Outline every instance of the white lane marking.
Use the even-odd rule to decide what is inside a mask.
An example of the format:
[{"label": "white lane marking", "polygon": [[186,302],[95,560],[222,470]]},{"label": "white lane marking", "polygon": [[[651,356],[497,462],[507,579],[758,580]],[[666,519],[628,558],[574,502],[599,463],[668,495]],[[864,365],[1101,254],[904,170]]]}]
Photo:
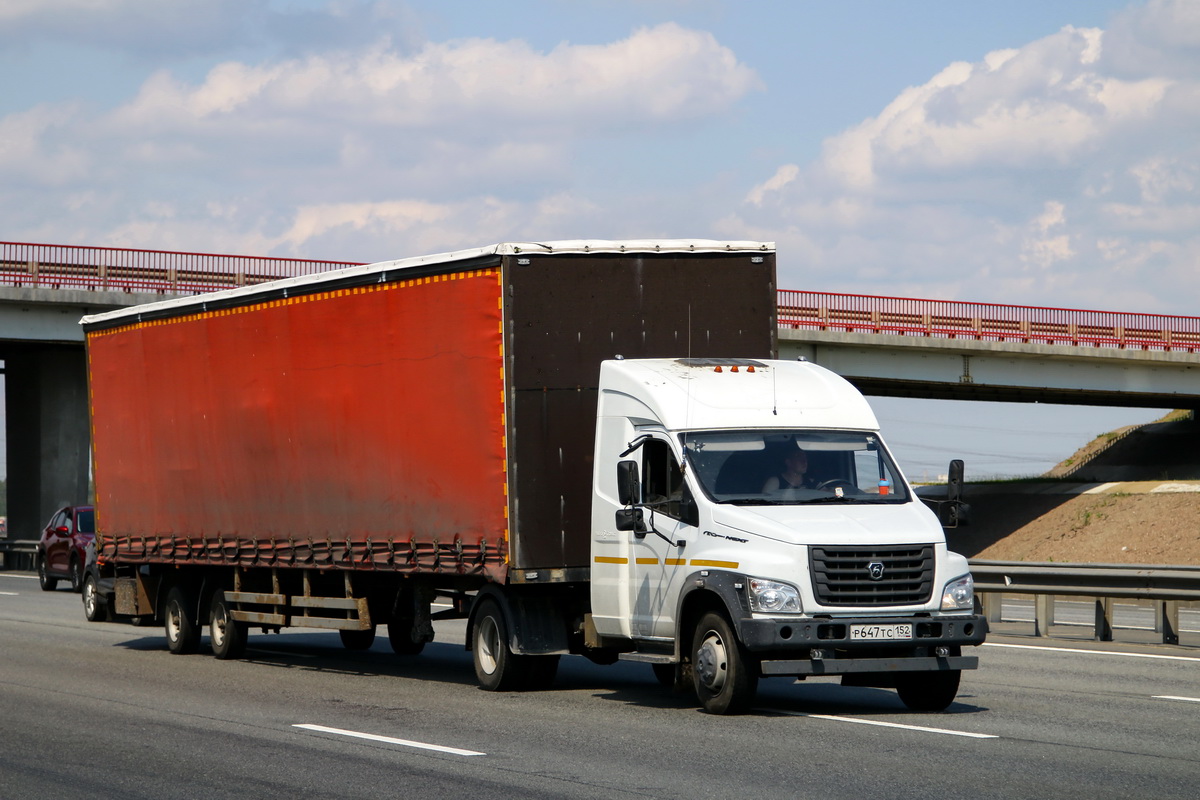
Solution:
[{"label": "white lane marking", "polygon": [[1152,696],[1152,699],[1158,699],[1200,703],[1200,698],[1179,696]]},{"label": "white lane marking", "polygon": [[486,753],[396,738],[341,729],[311,724],[294,724],[293,727],[314,731],[370,740],[386,743],[462,756],[475,756],[486,755]]},{"label": "white lane marking", "polygon": [[0,595],[5,596],[20,596],[20,593],[16,592],[12,592],[0,591]]},{"label": "white lane marking", "polygon": [[14,574],[10,575],[0,575],[0,577],[19,579],[34,580],[38,579],[36,575],[31,575]]},{"label": "white lane marking", "polygon": [[1032,650],[1039,650],[1063,653],[1120,656],[1124,657],[1193,662],[1200,662],[1200,658],[1194,657],[1154,654],[1135,653],[1116,651],[1067,648],[1044,646],[1038,646],[1002,643],[984,642],[982,646]]},{"label": "white lane marking", "polygon": [[774,709],[762,709],[764,712],[842,722],[882,727],[894,728],[939,734],[981,739],[995,739],[1000,737],[994,735],[968,732],[880,721],[838,716],[786,711]]},{"label": "white lane marking", "polygon": [[1087,495],[1104,493],[1113,487],[1117,486],[1117,483],[1104,483],[1096,485],[1079,493]]}]

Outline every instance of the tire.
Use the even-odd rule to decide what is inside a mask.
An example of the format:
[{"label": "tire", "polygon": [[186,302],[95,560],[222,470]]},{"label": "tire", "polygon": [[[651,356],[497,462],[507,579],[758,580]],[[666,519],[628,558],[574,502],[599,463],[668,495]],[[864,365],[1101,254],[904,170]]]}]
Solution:
[{"label": "tire", "polygon": [[487,691],[514,691],[526,686],[526,667],[525,658],[511,652],[508,646],[507,624],[497,603],[491,599],[483,601],[475,618],[473,641],[473,657],[476,675],[480,686]]},{"label": "tire", "polygon": [[77,593],[82,593],[84,576],[83,573],[83,565],[77,556],[72,556],[70,562],[70,584],[72,592]]},{"label": "tire", "polygon": [[361,630],[353,630],[339,629],[339,634],[343,645],[347,650],[358,651],[364,651],[370,649],[376,637],[376,628],[373,624],[370,628]]},{"label": "tire", "polygon": [[209,629],[210,641],[214,657],[221,660],[233,660],[241,658],[244,654],[247,642],[247,625],[233,619],[229,603],[225,600],[223,591],[218,589],[211,600]]},{"label": "tire", "polygon": [[174,586],[168,593],[163,612],[164,628],[169,651],[174,654],[183,655],[197,653],[200,642],[200,627],[190,613],[192,602],[187,592],[182,587]]},{"label": "tire", "polygon": [[85,576],[82,592],[82,598],[86,619],[90,622],[105,622],[108,618],[108,607],[101,599],[96,579],[93,575],[89,574]]},{"label": "tire", "polygon": [[942,712],[953,703],[959,688],[961,677],[961,670],[945,670],[947,671],[903,673],[897,677],[897,692],[901,700],[909,710],[923,712]]},{"label": "tire", "polygon": [[42,591],[53,591],[57,589],[58,579],[50,576],[48,570],[44,553],[39,553],[36,558],[36,569],[40,587]]},{"label": "tire", "polygon": [[757,688],[758,677],[753,664],[736,638],[729,622],[719,613],[709,612],[702,617],[695,629],[691,648],[694,684],[697,696],[706,712],[714,714],[736,714],[746,711],[753,701]]},{"label": "tire", "polygon": [[425,645],[425,641],[412,641],[413,620],[409,619],[397,618],[389,622],[387,627],[389,641],[395,654],[405,656],[411,656],[421,653]]}]

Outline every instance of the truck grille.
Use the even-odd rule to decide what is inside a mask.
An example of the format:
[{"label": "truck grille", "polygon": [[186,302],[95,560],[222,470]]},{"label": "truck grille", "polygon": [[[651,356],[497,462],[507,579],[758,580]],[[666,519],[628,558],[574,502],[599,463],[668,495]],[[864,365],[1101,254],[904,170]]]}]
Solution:
[{"label": "truck grille", "polygon": [[923,604],[931,598],[933,579],[933,545],[886,547],[862,546],[810,547],[810,560],[816,600],[823,605],[876,607],[881,606]]}]

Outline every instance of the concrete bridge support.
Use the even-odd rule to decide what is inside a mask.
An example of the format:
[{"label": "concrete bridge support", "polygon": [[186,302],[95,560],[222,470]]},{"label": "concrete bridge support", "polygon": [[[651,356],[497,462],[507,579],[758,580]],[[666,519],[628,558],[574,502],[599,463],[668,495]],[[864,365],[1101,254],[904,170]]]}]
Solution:
[{"label": "concrete bridge support", "polygon": [[3,350],[6,377],[8,530],[10,539],[36,539],[51,514],[61,506],[88,503],[90,444],[90,429],[87,396],[85,351],[82,345],[28,343],[19,345],[8,344]]}]

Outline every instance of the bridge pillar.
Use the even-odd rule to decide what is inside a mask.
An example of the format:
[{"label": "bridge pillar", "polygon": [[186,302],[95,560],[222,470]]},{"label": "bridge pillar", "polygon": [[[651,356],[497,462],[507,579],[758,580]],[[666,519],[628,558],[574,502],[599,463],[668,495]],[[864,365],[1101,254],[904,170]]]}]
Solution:
[{"label": "bridge pillar", "polygon": [[36,539],[52,513],[61,506],[88,503],[90,431],[87,401],[85,352],[82,346],[56,345],[34,346],[4,352],[7,426],[7,488],[9,537],[13,539]]}]

